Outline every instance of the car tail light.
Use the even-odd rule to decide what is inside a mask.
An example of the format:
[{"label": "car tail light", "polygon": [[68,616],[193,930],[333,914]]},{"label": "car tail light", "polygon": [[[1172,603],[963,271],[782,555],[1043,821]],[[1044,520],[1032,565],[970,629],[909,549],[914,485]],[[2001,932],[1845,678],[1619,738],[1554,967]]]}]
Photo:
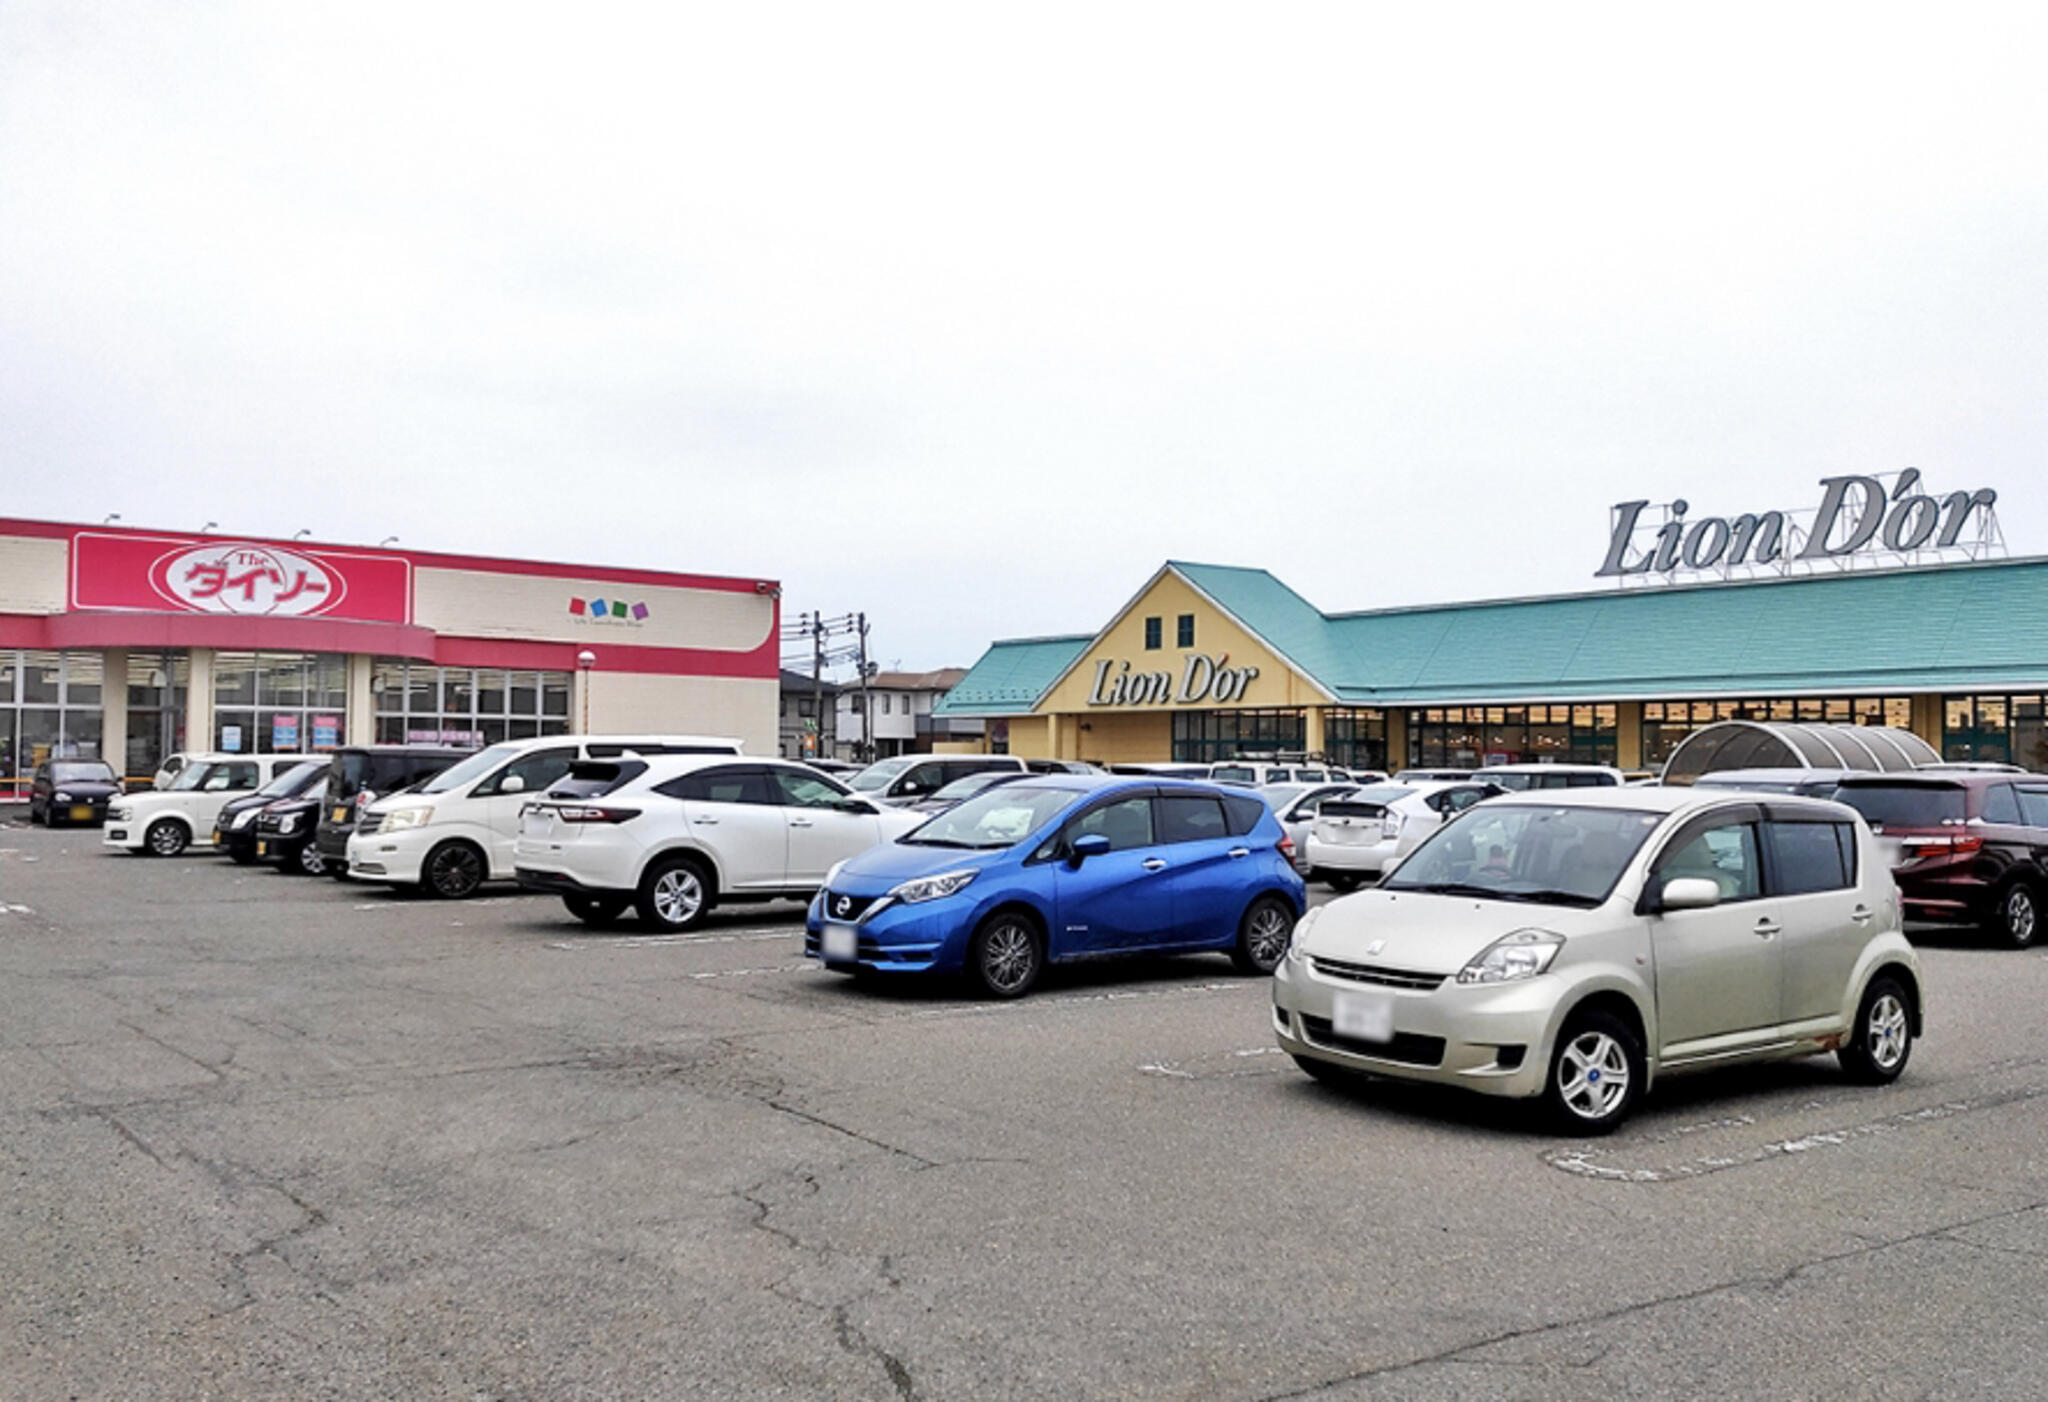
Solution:
[{"label": "car tail light", "polygon": [[634,810],[585,805],[558,806],[552,811],[559,820],[568,823],[601,823],[616,824],[625,822],[638,815],[639,810]]},{"label": "car tail light", "polygon": [[1975,834],[1935,835],[1906,837],[1902,839],[1903,853],[1910,857],[1920,857],[1942,855],[1965,856],[1980,852],[1984,845],[1983,837]]},{"label": "car tail light", "polygon": [[1291,862],[1294,858],[1296,850],[1295,845],[1290,837],[1283,835],[1278,844],[1278,850],[1280,854]]}]

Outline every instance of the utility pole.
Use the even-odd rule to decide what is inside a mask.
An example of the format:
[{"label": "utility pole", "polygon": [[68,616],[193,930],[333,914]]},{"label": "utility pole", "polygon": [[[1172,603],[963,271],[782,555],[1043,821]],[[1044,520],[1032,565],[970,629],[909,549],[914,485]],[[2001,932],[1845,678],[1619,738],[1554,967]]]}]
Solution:
[{"label": "utility pole", "polygon": [[861,687],[862,715],[863,762],[872,762],[873,757],[871,697],[868,690],[869,670],[867,651],[868,625],[863,611],[857,615],[858,647],[858,664]]},{"label": "utility pole", "polygon": [[812,750],[812,758],[824,758],[824,725],[825,715],[822,705],[822,676],[824,641],[824,628],[821,610],[811,613],[810,618],[814,646],[813,661],[814,716],[813,721],[815,738]]}]

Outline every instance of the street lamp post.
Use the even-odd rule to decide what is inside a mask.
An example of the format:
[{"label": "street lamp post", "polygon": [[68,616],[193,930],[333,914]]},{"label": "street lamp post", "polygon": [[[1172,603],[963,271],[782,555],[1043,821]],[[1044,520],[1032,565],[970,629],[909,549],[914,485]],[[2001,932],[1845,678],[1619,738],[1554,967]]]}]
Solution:
[{"label": "street lamp post", "polygon": [[586,648],[578,653],[576,661],[581,673],[582,681],[581,733],[587,735],[589,731],[589,701],[591,671],[597,660],[596,655]]}]

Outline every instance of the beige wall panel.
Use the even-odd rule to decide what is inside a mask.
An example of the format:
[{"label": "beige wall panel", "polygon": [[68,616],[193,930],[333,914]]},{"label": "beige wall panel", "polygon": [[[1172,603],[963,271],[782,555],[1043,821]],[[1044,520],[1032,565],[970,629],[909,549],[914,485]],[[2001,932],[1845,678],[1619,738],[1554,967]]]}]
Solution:
[{"label": "beige wall panel", "polygon": [[[774,624],[774,600],[770,595],[638,585],[615,585],[581,580],[423,567],[415,571],[415,622],[439,633],[467,637],[499,637],[575,643],[598,649],[607,641],[629,646],[691,648],[744,652],[762,645]],[[651,615],[643,622],[616,623],[571,615],[571,598],[618,600],[647,604]]]},{"label": "beige wall panel", "polygon": [[29,537],[0,536],[0,613],[33,614],[52,614],[64,612],[68,603],[69,546],[64,540]]},{"label": "beige wall panel", "polygon": [[[680,677],[595,671],[588,676],[590,733],[662,733],[730,736],[739,738],[749,754],[776,755],[779,694],[778,680]],[[581,715],[571,717],[572,727],[580,725]]]},{"label": "beige wall panel", "polygon": [[[1111,678],[1128,662],[1133,673],[1165,672],[1170,675],[1173,698],[1179,697],[1191,654],[1212,658],[1225,654],[1227,667],[1258,669],[1243,693],[1220,702],[1212,696],[1185,705],[1174,699],[1163,704],[1165,709],[1191,710],[1305,706],[1326,703],[1320,690],[1203,599],[1181,578],[1170,573],[1161,576],[1041,703],[1037,710],[1080,713],[1088,717],[1144,710],[1140,707],[1090,704],[1100,661],[1109,660]],[[1174,646],[1178,616],[1195,614],[1195,646],[1188,650]],[[1161,618],[1163,647],[1150,651],[1144,648],[1144,619]],[[1162,744],[1156,754],[1142,757],[1165,759],[1170,745]],[[1083,736],[1083,757],[1094,758]]]},{"label": "beige wall panel", "polygon": [[1171,759],[1172,739],[1171,715],[1165,711],[1090,714],[1085,720],[1086,730],[1079,734],[1079,758],[1102,764],[1128,762],[1164,762]]},{"label": "beige wall panel", "polygon": [[1051,717],[1009,717],[1006,722],[989,721],[990,727],[1000,722],[1008,725],[1008,753],[1026,759],[1055,757],[1052,738]]}]

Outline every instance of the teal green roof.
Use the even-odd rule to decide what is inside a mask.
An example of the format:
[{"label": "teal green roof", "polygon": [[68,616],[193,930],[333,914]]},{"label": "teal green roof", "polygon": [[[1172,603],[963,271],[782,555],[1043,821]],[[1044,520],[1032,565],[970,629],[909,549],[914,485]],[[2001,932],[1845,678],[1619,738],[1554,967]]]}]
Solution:
[{"label": "teal green roof", "polygon": [[[2048,688],[2048,559],[2027,559],[1326,615],[1263,569],[1171,562],[1168,566],[1341,702],[1370,705],[1500,700],[1677,698],[1694,695],[1957,691],[1994,687]],[[1078,636],[996,643],[940,707],[940,714],[1026,714],[1094,639]]]},{"label": "teal green roof", "polygon": [[997,641],[934,708],[934,715],[971,716],[1028,714],[1053,683],[1082,655],[1093,640],[1093,634]]}]

